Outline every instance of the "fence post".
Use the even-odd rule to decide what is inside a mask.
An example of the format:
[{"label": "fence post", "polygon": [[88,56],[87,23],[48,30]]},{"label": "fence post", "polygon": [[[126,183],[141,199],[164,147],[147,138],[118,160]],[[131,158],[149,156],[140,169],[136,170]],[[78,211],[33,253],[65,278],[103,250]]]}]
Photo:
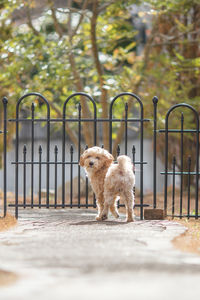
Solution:
[{"label": "fence post", "polygon": [[4,217],[6,216],[7,212],[7,105],[8,101],[6,97],[4,97],[2,101],[3,102],[4,116],[4,127],[3,132],[4,140],[3,142],[4,146],[4,150],[3,154],[4,158],[4,192],[3,190],[4,196]]},{"label": "fence post", "polygon": [[156,208],[156,202],[157,188],[156,190],[157,185],[157,181],[156,177],[157,171],[157,107],[158,99],[155,95],[152,100],[153,102],[154,108],[154,112],[153,121],[154,125],[153,132],[154,132],[153,137],[153,208]]}]

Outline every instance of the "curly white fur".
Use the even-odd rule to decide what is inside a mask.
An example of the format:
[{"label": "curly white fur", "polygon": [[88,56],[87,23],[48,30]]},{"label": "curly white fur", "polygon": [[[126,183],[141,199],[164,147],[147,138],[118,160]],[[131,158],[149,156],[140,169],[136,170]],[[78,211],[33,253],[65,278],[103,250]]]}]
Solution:
[{"label": "curly white fur", "polygon": [[107,219],[109,208],[113,215],[117,218],[119,217],[116,204],[117,200],[117,196],[120,196],[120,199],[125,203],[127,215],[127,222],[133,222],[133,213],[134,199],[133,188],[135,184],[135,177],[133,171],[133,165],[130,158],[128,156],[122,155],[117,158],[118,164],[113,163],[114,158],[108,151],[99,147],[95,146],[84,151],[80,158],[80,165],[84,167],[88,175],[93,190],[96,196],[98,208],[98,214],[96,218],[98,220],[103,220]]}]

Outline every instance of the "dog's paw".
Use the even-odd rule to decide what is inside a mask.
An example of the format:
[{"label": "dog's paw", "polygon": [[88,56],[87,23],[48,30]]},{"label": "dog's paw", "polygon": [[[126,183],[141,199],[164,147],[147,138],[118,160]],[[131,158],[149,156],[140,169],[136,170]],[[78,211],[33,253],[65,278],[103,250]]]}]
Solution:
[{"label": "dog's paw", "polygon": [[96,220],[98,221],[102,221],[107,219],[109,217],[105,214],[104,214],[100,216],[98,216],[100,215],[96,216]]},{"label": "dog's paw", "polygon": [[132,218],[127,218],[126,222],[129,223],[130,222],[134,222],[134,219]]},{"label": "dog's paw", "polygon": [[119,214],[116,214],[115,217],[117,220],[119,218]]},{"label": "dog's paw", "polygon": [[105,214],[102,215],[102,220],[105,220],[109,217]]},{"label": "dog's paw", "polygon": [[98,215],[97,215],[95,219],[97,220],[95,221],[102,221],[102,217]]}]

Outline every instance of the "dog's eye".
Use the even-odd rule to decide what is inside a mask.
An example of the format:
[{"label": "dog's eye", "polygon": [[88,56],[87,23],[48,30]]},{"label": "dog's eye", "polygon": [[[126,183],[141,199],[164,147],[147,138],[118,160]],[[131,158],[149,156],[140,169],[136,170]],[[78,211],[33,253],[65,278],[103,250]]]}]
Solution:
[{"label": "dog's eye", "polygon": [[87,155],[87,159],[91,157],[90,154],[88,157]]},{"label": "dog's eye", "polygon": [[101,158],[97,156],[96,159],[100,160],[99,159]]}]

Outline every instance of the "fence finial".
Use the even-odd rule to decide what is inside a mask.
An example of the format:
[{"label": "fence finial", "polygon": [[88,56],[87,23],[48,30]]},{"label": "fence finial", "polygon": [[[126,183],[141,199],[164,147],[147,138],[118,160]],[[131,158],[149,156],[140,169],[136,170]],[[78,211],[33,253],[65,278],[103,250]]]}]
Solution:
[{"label": "fence finial", "polygon": [[154,96],[152,100],[154,104],[157,104],[158,102],[158,97],[156,96]]},{"label": "fence finial", "polygon": [[73,147],[73,145],[71,143],[70,150],[71,155],[72,154],[74,150]]},{"label": "fence finial", "polygon": [[181,116],[181,120],[183,123],[184,119],[184,115],[182,111]]},{"label": "fence finial", "polygon": [[25,144],[23,148],[23,153],[26,154],[27,150],[27,148]]},{"label": "fence finial", "polygon": [[39,145],[39,149],[38,150],[40,155],[42,152],[42,147],[43,146]]},{"label": "fence finial", "polygon": [[54,152],[56,154],[58,154],[58,147],[59,146],[55,145]]},{"label": "fence finial", "polygon": [[8,103],[8,99],[5,97],[4,96],[2,100],[3,104],[7,104]]}]

